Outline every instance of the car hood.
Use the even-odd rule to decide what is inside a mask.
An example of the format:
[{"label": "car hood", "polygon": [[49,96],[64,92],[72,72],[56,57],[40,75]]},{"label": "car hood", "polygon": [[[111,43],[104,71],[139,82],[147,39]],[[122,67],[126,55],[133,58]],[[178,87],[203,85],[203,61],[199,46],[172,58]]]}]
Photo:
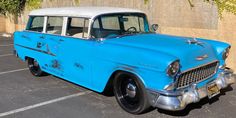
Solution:
[{"label": "car hood", "polygon": [[[163,59],[162,57],[158,57],[158,52],[165,53],[165,54],[174,56],[178,59],[180,60],[180,64],[182,65],[182,70],[185,70],[190,68],[208,63],[217,60],[217,57],[214,50],[212,46],[203,40],[202,39],[200,40],[188,37],[183,37],[175,36],[160,34],[139,34],[137,35],[133,35],[114,38],[112,38],[104,40],[104,43],[122,46],[136,48],[153,51],[156,52],[157,57],[154,57],[159,60]],[[190,41],[198,40],[197,41],[197,43],[190,43]],[[198,59],[202,57],[204,57],[204,59]],[[153,57],[155,56],[154,54]]]}]

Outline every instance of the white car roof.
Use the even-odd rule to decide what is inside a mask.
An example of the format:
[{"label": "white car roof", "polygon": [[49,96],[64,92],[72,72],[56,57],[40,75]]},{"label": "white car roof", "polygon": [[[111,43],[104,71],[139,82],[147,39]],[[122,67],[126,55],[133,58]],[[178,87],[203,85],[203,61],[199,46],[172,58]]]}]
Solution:
[{"label": "white car roof", "polygon": [[144,13],[143,11],[126,8],[108,7],[62,7],[60,8],[45,8],[31,11],[29,15],[32,16],[65,16],[82,17],[93,18],[97,16],[102,14],[119,13]]}]

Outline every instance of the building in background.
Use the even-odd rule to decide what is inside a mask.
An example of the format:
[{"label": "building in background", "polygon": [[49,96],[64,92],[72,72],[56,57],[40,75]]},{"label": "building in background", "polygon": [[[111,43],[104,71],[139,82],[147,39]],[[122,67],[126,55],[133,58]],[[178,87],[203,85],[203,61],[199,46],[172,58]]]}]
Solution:
[{"label": "building in background", "polygon": [[[236,55],[235,57],[236,49],[236,16],[232,14],[226,13],[223,14],[223,19],[219,20],[216,6],[203,2],[203,0],[193,0],[195,7],[191,8],[187,0],[151,0],[146,4],[144,4],[144,0],[43,0],[42,4],[42,8],[55,7],[81,6],[102,6],[123,7],[139,9],[145,12],[148,16],[150,24],[155,23],[159,24],[160,28],[159,27],[158,33],[171,34],[175,35],[197,37],[201,37],[223,41],[230,43],[232,46],[231,53],[227,63],[232,68],[236,69]],[[5,32],[12,33],[17,30],[23,30],[27,21],[29,11],[25,11],[23,15],[16,20],[13,20],[10,18],[5,19],[3,16],[0,16],[0,32]]]}]

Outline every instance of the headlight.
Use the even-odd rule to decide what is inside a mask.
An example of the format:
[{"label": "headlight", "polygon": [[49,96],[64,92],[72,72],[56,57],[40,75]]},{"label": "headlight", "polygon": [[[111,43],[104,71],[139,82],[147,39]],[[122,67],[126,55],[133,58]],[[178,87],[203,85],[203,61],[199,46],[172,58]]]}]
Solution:
[{"label": "headlight", "polygon": [[223,60],[226,60],[229,54],[230,47],[229,47],[224,50],[226,51],[224,51],[222,56]]},{"label": "headlight", "polygon": [[167,75],[171,76],[171,77],[175,76],[178,72],[180,67],[178,59],[177,61],[175,61],[168,66],[167,71]]}]

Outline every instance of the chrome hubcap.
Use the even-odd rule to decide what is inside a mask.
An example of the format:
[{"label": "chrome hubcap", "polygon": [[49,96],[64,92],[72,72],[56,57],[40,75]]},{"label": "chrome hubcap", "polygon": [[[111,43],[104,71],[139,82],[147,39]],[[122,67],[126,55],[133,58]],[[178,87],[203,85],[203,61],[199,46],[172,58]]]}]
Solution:
[{"label": "chrome hubcap", "polygon": [[129,83],[126,88],[127,97],[128,96],[132,98],[134,98],[136,94],[136,86],[131,83]]},{"label": "chrome hubcap", "polygon": [[39,66],[38,62],[35,60],[34,59],[33,65],[37,67],[38,66]]}]

